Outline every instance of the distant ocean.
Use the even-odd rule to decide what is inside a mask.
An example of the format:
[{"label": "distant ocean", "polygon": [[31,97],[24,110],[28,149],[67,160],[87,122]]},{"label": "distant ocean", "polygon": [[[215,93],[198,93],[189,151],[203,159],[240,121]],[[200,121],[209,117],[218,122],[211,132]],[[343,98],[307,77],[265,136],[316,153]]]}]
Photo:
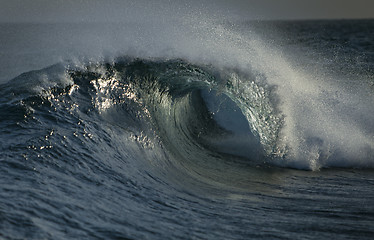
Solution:
[{"label": "distant ocean", "polygon": [[374,239],[374,20],[323,20],[316,21],[216,22],[184,22],[180,25],[159,26],[155,23],[57,24],[0,23],[0,239]]}]

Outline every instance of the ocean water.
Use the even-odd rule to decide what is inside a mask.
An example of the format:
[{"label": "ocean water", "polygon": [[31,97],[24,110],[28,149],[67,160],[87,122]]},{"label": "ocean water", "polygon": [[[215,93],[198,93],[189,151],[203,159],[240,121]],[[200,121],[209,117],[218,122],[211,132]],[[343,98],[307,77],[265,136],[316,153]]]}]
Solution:
[{"label": "ocean water", "polygon": [[0,239],[374,239],[374,41],[374,20],[286,21],[261,22],[196,20],[186,17],[173,23],[96,23],[77,24],[69,23],[48,24],[6,23],[0,25]]}]

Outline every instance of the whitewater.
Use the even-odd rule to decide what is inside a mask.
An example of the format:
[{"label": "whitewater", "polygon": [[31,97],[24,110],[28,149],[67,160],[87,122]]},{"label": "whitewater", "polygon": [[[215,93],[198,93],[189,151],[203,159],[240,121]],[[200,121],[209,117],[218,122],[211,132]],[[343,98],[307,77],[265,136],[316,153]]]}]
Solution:
[{"label": "whitewater", "polygon": [[161,17],[150,10],[144,19],[131,14],[125,23],[0,23],[0,140],[0,238],[7,239],[334,239],[372,239],[374,235],[373,185],[374,181],[374,49],[373,20],[287,21],[260,22],[206,15],[203,10],[187,14],[183,6],[168,16]]}]

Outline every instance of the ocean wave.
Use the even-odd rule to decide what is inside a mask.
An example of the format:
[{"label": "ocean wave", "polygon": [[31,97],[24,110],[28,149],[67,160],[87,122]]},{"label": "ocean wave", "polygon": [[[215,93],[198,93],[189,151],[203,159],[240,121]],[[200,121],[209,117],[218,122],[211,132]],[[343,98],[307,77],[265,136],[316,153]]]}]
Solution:
[{"label": "ocean wave", "polygon": [[[202,176],[208,174],[200,172],[211,168],[210,174],[217,176],[227,168],[227,164],[244,164],[248,166],[277,166],[310,169],[332,166],[350,166],[361,167],[370,166],[371,159],[352,162],[341,155],[339,147],[321,137],[316,137],[310,134],[298,143],[287,134],[291,123],[285,121],[288,117],[282,109],[282,100],[275,85],[270,84],[256,72],[244,72],[236,69],[194,64],[183,60],[141,59],[124,57],[112,62],[102,62],[88,63],[78,67],[67,64],[57,64],[42,70],[25,73],[12,81],[3,90],[5,95],[13,96],[1,106],[16,108],[14,118],[18,115],[18,127],[35,128],[28,125],[32,123],[40,129],[47,128],[51,133],[75,131],[70,135],[76,136],[83,145],[94,139],[97,144],[110,136],[103,136],[109,124],[111,130],[119,128],[126,137],[120,136],[120,141],[113,146],[127,145],[128,142],[134,142],[144,148],[152,148],[156,155],[151,157],[193,175]],[[46,143],[42,146],[28,145],[29,149],[40,149],[66,146],[57,141]],[[127,155],[130,151],[137,155],[133,158],[142,158],[142,150],[130,150],[125,148],[119,155]],[[372,146],[363,144],[360,148],[365,150],[364,157],[371,156]],[[87,127],[82,127],[84,120],[87,121]],[[69,140],[64,133],[60,138]],[[95,135],[88,129],[95,129]]]}]

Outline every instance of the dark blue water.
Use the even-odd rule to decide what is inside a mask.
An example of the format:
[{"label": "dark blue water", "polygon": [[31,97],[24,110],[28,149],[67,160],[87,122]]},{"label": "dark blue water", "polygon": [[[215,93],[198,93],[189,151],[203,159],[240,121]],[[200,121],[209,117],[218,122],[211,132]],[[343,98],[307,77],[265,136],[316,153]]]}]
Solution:
[{"label": "dark blue water", "polygon": [[374,235],[374,98],[373,91],[374,41],[373,20],[347,21],[252,22],[229,24],[207,22],[198,26],[181,25],[180,29],[161,30],[157,27],[129,24],[1,24],[0,148],[0,239],[372,239]]}]

